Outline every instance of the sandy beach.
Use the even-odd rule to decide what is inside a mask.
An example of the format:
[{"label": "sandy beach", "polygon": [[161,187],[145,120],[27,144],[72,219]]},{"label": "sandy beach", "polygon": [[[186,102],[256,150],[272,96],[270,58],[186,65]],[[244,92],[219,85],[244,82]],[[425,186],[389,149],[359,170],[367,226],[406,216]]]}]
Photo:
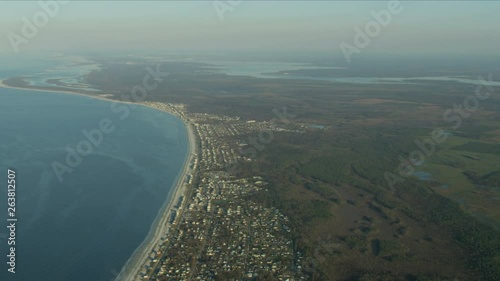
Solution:
[{"label": "sandy beach", "polygon": [[[185,160],[184,167],[182,171],[179,175],[176,181],[173,193],[165,203],[152,226],[147,238],[134,253],[115,280],[124,281],[130,281],[141,280],[136,278],[154,248],[159,245],[160,240],[168,233],[170,225],[168,222],[171,213],[180,196],[185,196],[187,187],[186,178],[187,175],[192,173],[190,165],[197,154],[195,136],[192,126],[185,120],[183,120],[187,130],[189,142],[189,150],[188,155]],[[177,216],[180,216],[179,211]]]},{"label": "sandy beach", "polygon": [[4,84],[4,80],[0,80],[0,88],[5,88],[21,90],[30,90],[43,92],[60,93],[75,95],[77,95],[103,100],[115,102],[126,103],[128,102],[124,102],[111,99],[106,97],[105,94],[99,95],[93,95],[89,93],[87,94],[83,92],[67,90],[63,89],[60,90],[56,89],[42,89],[34,87],[35,88],[27,87],[16,87]]},{"label": "sandy beach", "polygon": [[[193,173],[190,166],[197,154],[196,137],[192,126],[189,121],[171,112],[142,103],[136,102],[125,102],[111,99],[101,95],[93,95],[80,92],[67,90],[27,88],[19,87],[13,87],[5,84],[0,79],[0,88],[5,88],[46,92],[54,92],[67,94],[78,95],[113,102],[130,104],[131,103],[152,108],[175,116],[181,119],[185,125],[187,131],[189,143],[189,151],[183,165],[183,169],[177,177],[173,187],[153,223],[147,236],[138,248],[134,252],[114,280],[129,281],[141,280],[136,278],[154,248],[160,245],[164,236],[168,233],[170,225],[168,222],[171,213],[180,197],[185,195],[187,190],[186,176]],[[182,215],[178,212],[177,216]]]}]

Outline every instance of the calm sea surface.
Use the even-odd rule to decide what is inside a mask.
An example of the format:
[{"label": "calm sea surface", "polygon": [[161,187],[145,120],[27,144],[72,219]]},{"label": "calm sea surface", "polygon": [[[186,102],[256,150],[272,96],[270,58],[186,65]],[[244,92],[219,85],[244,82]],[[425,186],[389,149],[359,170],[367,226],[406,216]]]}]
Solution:
[{"label": "calm sea surface", "polygon": [[[162,205],[166,200],[187,155],[188,149],[186,129],[180,120],[170,115],[145,107],[125,105],[131,113],[121,121],[122,113],[111,110],[109,102],[73,95],[0,88],[0,189],[0,280],[27,281],[111,281],[145,238]],[[59,181],[51,165],[55,161],[66,165],[67,147],[76,149],[79,142],[87,139],[81,132],[99,128],[99,122],[108,117],[115,127],[114,131],[104,135],[102,143],[93,149],[92,154],[82,157],[81,163],[63,175],[63,182]],[[16,226],[16,274],[7,273],[7,220],[7,167],[17,171]]]}]

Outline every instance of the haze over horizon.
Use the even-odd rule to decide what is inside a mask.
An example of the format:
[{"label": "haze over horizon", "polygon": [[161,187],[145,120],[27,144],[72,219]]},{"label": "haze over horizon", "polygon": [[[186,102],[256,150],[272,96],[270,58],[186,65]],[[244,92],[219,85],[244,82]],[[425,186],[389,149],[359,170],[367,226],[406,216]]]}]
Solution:
[{"label": "haze over horizon", "polygon": [[[387,9],[388,1],[352,2],[328,1],[301,2],[297,1],[245,1],[224,13],[223,20],[219,17],[212,1],[191,1],[185,2],[165,1],[140,2],[114,1],[74,1],[61,6],[59,11],[27,44],[21,45],[21,53],[27,54],[33,51],[98,51],[145,50],[198,52],[237,51],[271,51],[297,53],[342,55],[338,44],[345,42],[352,44],[356,27],[362,28],[373,19],[371,12]],[[363,51],[363,55],[391,55],[410,56],[414,55],[489,56],[497,54],[500,47],[500,30],[500,2],[494,2],[414,2],[401,1],[401,14],[393,15],[390,24],[382,29],[379,35],[373,38],[369,48]],[[24,17],[31,20],[34,14],[41,9],[37,1],[18,1],[14,2],[3,2],[0,14],[0,32],[4,36],[0,43],[0,53],[12,54],[13,50],[7,35],[12,32],[20,35]]]},{"label": "haze over horizon", "polygon": [[4,224],[0,237],[2,251],[0,281],[158,281],[162,280],[253,281],[287,280],[314,281],[375,281],[500,280],[500,27],[500,1],[364,1],[306,0],[106,1],[17,1],[0,1],[0,97],[0,168],[3,172],[0,219]]}]

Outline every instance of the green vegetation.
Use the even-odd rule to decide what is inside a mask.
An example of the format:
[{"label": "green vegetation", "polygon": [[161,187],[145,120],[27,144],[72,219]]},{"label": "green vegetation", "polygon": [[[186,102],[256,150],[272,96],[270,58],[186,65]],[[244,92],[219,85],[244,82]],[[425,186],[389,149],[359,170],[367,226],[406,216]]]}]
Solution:
[{"label": "green vegetation", "polygon": [[[276,117],[272,110],[286,107],[288,113],[293,114],[292,125],[326,124],[326,129],[302,128],[306,133],[275,132],[273,141],[258,152],[256,161],[242,163],[242,174],[260,174],[269,181],[268,190],[251,196],[250,200],[278,208],[289,217],[296,249],[304,254],[303,268],[312,280],[467,280],[500,280],[499,188],[500,120],[484,116],[496,116],[500,106],[500,98],[493,95],[481,105],[481,110],[471,115],[457,131],[442,119],[443,112],[475,91],[470,85],[450,82],[421,83],[392,85],[333,84],[325,82],[284,79],[261,79],[220,75],[198,75],[207,66],[194,64],[166,65],[161,68],[172,73],[166,81],[148,95],[147,100],[188,104],[189,111],[239,116],[247,120],[268,121]],[[432,181],[425,182],[410,176],[395,186],[395,192],[391,192],[384,176],[385,171],[397,174],[400,156],[407,159],[409,153],[417,149],[415,139],[426,139],[435,127],[450,131],[447,141],[439,145],[418,170],[432,173]],[[114,62],[88,76],[86,81],[112,93],[117,100],[143,77],[144,65],[126,65]],[[373,69],[363,71],[342,70],[343,75],[372,76]],[[417,75],[404,71],[401,75]]]},{"label": "green vegetation", "polygon": [[465,144],[460,146],[455,147],[454,149],[459,150],[473,152],[491,154],[500,154],[500,144],[483,143],[479,142],[469,142]]}]

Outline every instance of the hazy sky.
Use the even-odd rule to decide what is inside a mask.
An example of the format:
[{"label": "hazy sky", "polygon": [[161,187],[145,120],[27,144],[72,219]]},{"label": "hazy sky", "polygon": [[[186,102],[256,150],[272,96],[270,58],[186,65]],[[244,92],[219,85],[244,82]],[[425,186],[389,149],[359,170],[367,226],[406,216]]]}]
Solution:
[{"label": "hazy sky", "polygon": [[[373,20],[370,12],[387,9],[387,1],[354,2],[326,1],[244,1],[238,6],[224,14],[224,20],[220,19],[214,7],[214,1],[135,1],[73,1],[60,7],[60,11],[26,43],[19,46],[20,53],[41,50],[89,50],[142,49],[165,50],[264,50],[341,52],[339,46],[342,41],[354,45],[355,26],[364,29],[365,24]],[[374,37],[364,51],[372,53],[407,53],[498,54],[500,47],[500,2],[457,1],[435,2],[430,1],[408,2],[402,1],[403,12],[393,16],[389,25],[382,28],[379,36]],[[0,1],[0,53],[13,52],[7,35],[12,32],[22,36],[23,16],[31,20],[36,13],[43,10],[37,2],[21,1]]]}]

